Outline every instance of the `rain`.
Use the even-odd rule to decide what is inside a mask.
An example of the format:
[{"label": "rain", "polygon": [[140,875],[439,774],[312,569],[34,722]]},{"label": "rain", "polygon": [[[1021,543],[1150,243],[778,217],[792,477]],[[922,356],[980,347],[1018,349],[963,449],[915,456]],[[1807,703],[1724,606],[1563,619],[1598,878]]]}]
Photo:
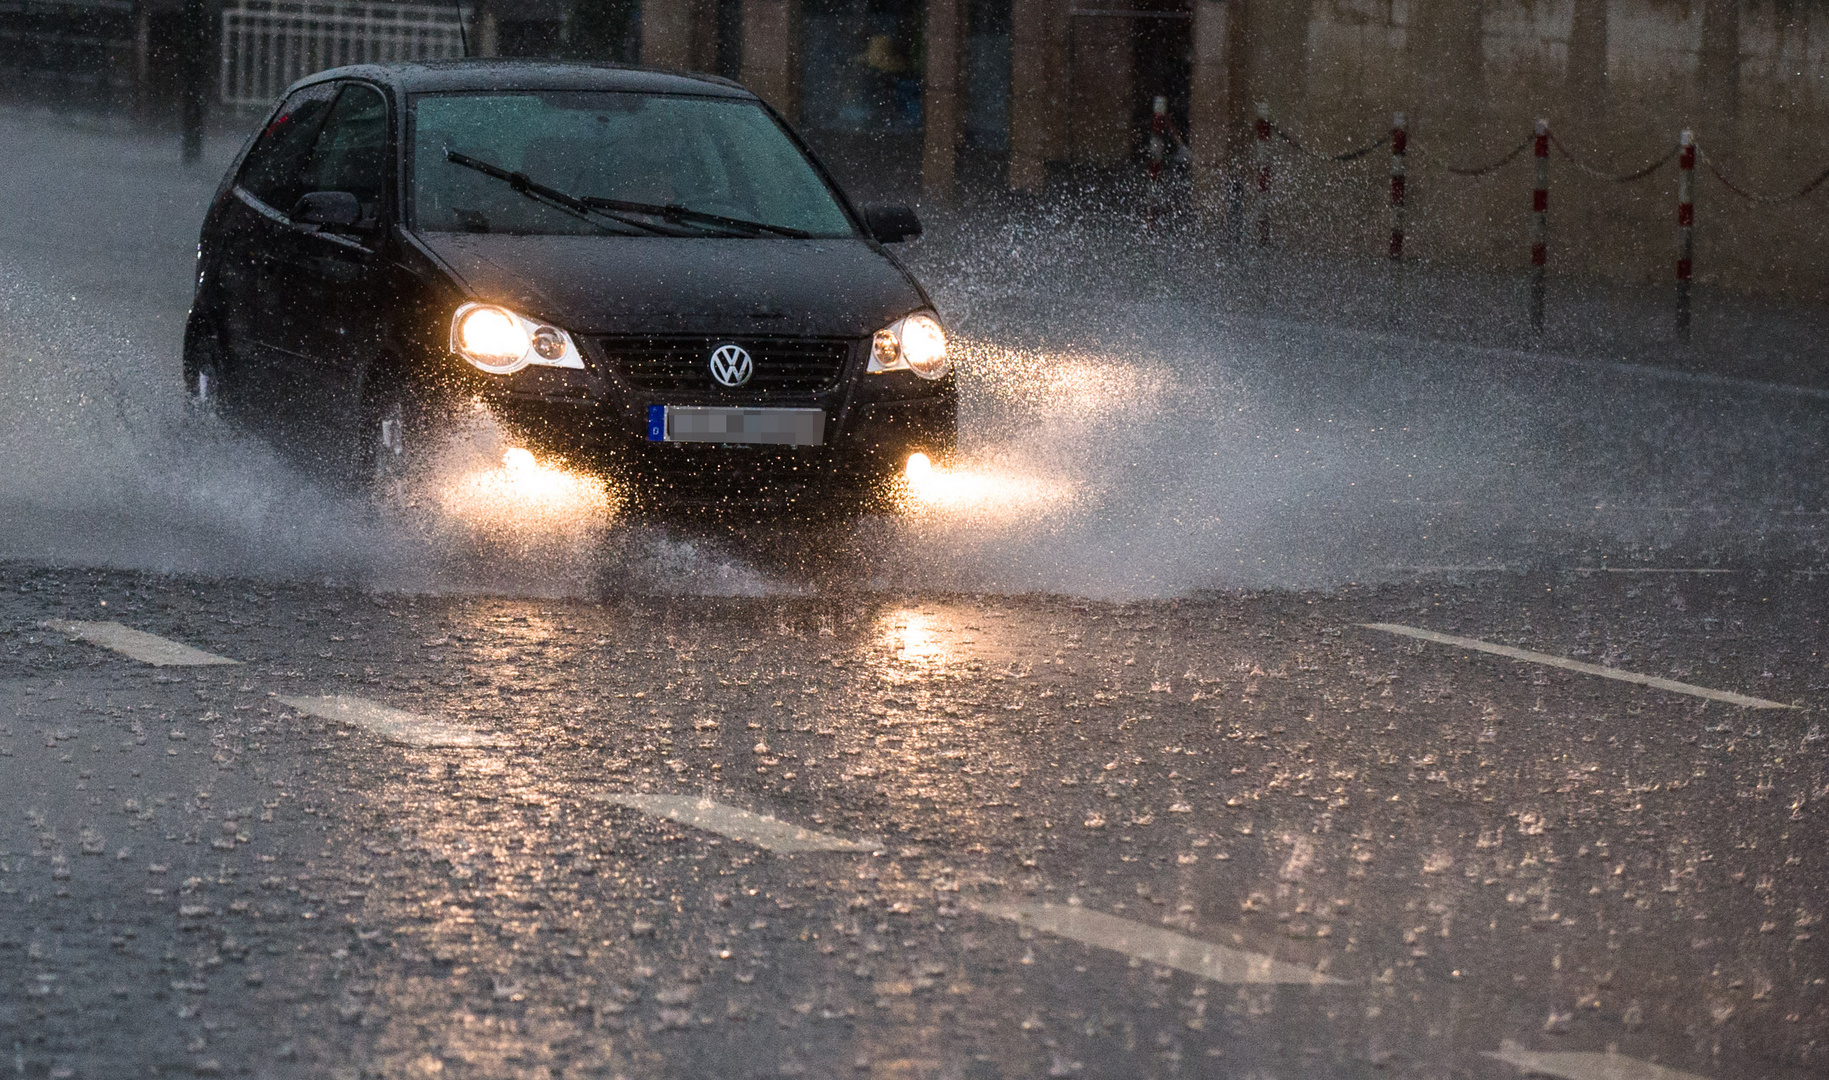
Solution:
[{"label": "rain", "polygon": [[[0,16],[0,1067],[22,1076],[525,1077],[1524,1077],[1726,1080],[1819,1076],[1829,1035],[1823,710],[1829,531],[1824,74],[1829,8],[1813,2],[1270,5],[1254,0],[1151,0],[1105,8],[1041,0],[481,0],[474,4],[304,1],[319,23],[255,0],[67,2]],[[249,166],[295,116],[381,132],[395,194],[267,207]],[[228,319],[323,339],[356,376],[349,405],[276,361],[223,363],[223,398],[198,387],[199,331],[231,353]],[[333,305],[281,290],[271,310],[220,309],[216,298],[290,260],[336,282],[336,247],[419,283]],[[688,176],[689,155],[731,133],[762,184]],[[659,101],[672,134],[578,159],[563,139],[613,139]],[[502,125],[431,129],[439,97],[483,101]],[[465,304],[501,316],[499,355],[465,336]],[[824,349],[838,348],[829,383],[790,381]],[[210,231],[239,212],[292,232]]]}]

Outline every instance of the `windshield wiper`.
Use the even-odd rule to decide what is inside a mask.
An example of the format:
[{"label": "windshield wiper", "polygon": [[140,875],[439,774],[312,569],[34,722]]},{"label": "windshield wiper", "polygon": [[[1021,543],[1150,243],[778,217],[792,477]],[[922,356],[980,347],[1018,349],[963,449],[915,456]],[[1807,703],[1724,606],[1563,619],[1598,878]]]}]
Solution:
[{"label": "windshield wiper", "polygon": [[804,239],[813,235],[804,230],[694,210],[675,204],[653,204],[590,196],[580,198],[581,203],[596,209],[659,217],[672,224],[703,224],[751,233],[767,232],[786,237]]},{"label": "windshield wiper", "polygon": [[631,228],[653,235],[676,236],[680,234],[610,211],[614,208],[594,206],[588,201],[568,194],[533,180],[524,173],[513,171],[447,148],[443,151],[448,162],[476,171],[509,184],[516,191],[528,197],[566,211],[584,220],[593,222],[592,214],[604,217]]}]

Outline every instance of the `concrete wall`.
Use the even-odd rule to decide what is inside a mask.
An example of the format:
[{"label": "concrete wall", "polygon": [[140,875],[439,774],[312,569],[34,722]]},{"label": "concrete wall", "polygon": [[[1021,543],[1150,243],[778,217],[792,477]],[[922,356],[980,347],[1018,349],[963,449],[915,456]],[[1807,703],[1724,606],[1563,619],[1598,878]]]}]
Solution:
[{"label": "concrete wall", "polygon": [[798,116],[800,100],[800,83],[799,79],[801,6],[798,0],[744,0],[741,7],[740,80],[790,119]]},{"label": "concrete wall", "polygon": [[644,0],[641,11],[641,62],[647,66],[690,71],[709,71],[715,69],[717,45],[716,5],[712,0]]},{"label": "concrete wall", "polygon": [[[1707,156],[1745,186],[1760,192],[1791,192],[1829,166],[1829,0],[1133,0],[1110,5],[1061,0],[1011,0],[1007,181],[1013,188],[1041,189],[1054,165],[1139,169],[1137,19],[1108,16],[1138,10],[1191,18],[1186,75],[1198,199],[1217,214],[1254,151],[1248,128],[1257,101],[1268,102],[1273,120],[1319,151],[1336,152],[1383,137],[1396,110],[1408,114],[1411,134],[1406,251],[1414,257],[1495,271],[1528,265],[1529,156],[1486,178],[1452,176],[1444,166],[1489,162],[1517,146],[1540,116],[1581,163],[1604,173],[1627,173],[1667,152],[1685,127],[1694,128]],[[1633,185],[1590,177],[1559,156],[1551,160],[1549,272],[1630,281],[1665,281],[1673,275],[1676,173],[1671,167]],[[1749,206],[1705,174],[1697,187],[1697,279],[1760,292],[1829,301],[1829,184],[1801,203]],[[1349,165],[1314,162],[1278,147],[1269,217],[1276,244],[1376,255],[1388,246],[1386,154],[1377,151]],[[976,94],[967,60],[966,0],[929,0],[923,19],[925,133],[914,138],[922,186],[944,199],[957,187],[964,107]],[[804,0],[742,0],[743,77],[791,116],[800,112],[810,42],[803,41]],[[715,0],[642,0],[642,59],[649,64],[707,69],[716,46]]]},{"label": "concrete wall", "polygon": [[[1410,251],[1423,257],[1491,269],[1527,265],[1530,164],[1525,157],[1488,178],[1450,176],[1441,166],[1495,160],[1523,139],[1534,117],[1547,117],[1562,143],[1586,165],[1608,173],[1627,173],[1667,152],[1686,126],[1726,173],[1758,192],[1793,191],[1829,166],[1829,4],[1818,0],[1485,0],[1297,0],[1308,9],[1299,65],[1290,64],[1287,40],[1251,36],[1248,96],[1270,100],[1276,120],[1319,149],[1337,151],[1375,138],[1397,108],[1410,114]],[[1557,154],[1551,160],[1551,271],[1624,280],[1666,281],[1673,273],[1676,172],[1670,167],[1636,184],[1614,184],[1583,174]],[[1804,201],[1777,207],[1748,205],[1705,174],[1698,180],[1697,279],[1758,291],[1829,301],[1829,185]],[[1376,252],[1383,242],[1386,156],[1374,154],[1353,167],[1282,161],[1282,203],[1273,211],[1279,235],[1296,244]]]}]

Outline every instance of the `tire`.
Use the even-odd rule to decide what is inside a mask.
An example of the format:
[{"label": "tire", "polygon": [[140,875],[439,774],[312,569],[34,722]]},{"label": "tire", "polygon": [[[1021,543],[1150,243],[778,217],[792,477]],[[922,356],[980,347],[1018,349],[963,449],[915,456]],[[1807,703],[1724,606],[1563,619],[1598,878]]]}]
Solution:
[{"label": "tire", "polygon": [[427,410],[423,397],[406,381],[397,377],[386,377],[365,396],[352,471],[357,485],[367,487],[384,496],[397,495],[425,457],[430,431],[426,422]]},{"label": "tire", "polygon": [[183,362],[183,369],[189,405],[193,412],[204,415],[221,414],[224,386],[223,378],[224,368],[221,346],[214,333],[206,328],[196,328],[187,334]]}]

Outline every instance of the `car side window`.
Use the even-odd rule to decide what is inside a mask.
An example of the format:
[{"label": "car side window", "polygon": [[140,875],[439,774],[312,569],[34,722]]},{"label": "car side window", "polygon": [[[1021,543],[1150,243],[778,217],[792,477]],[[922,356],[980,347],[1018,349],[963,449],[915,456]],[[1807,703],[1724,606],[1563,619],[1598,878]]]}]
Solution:
[{"label": "car side window", "polygon": [[389,173],[387,106],[381,94],[369,86],[350,84],[342,89],[320,131],[303,168],[304,191],[342,191],[356,195],[365,222],[378,222],[383,211]]},{"label": "car side window", "polygon": [[307,189],[302,180],[307,159],[339,89],[338,84],[322,84],[299,91],[288,98],[249,151],[237,182],[244,190],[282,213],[289,211]]}]

